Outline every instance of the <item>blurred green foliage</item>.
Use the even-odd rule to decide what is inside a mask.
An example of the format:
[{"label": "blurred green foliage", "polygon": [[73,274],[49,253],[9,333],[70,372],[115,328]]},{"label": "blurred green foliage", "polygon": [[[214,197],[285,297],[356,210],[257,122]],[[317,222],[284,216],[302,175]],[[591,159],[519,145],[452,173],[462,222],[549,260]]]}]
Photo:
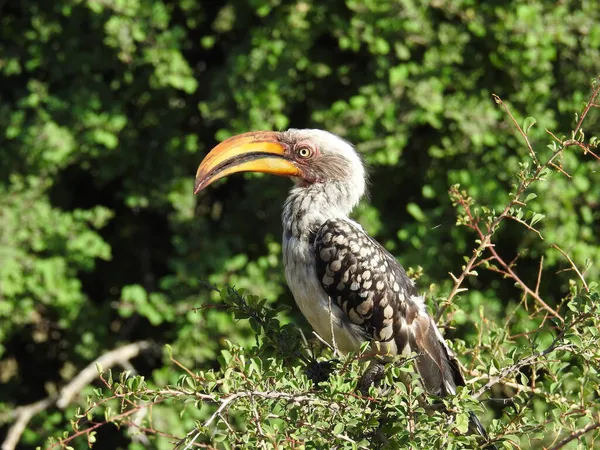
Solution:
[{"label": "blurred green foliage", "polygon": [[[202,157],[219,140],[247,130],[315,127],[330,130],[355,143],[371,170],[370,198],[357,209],[355,218],[419,277],[420,288],[430,294],[432,310],[448,295],[453,283],[447,272],[458,274],[475,245],[473,233],[455,225],[457,213],[447,191],[458,182],[478,204],[498,212],[508,203],[522,162],[530,160],[526,144],[503,109],[493,102],[492,92],[504,100],[544,161],[552,154],[547,128],[564,140],[575,126],[573,115],[588,97],[590,80],[600,72],[600,6],[596,1],[520,2],[349,0],[249,0],[60,0],[52,2],[0,2],[0,414],[53,394],[91,361],[122,343],[146,339],[171,346],[174,358],[189,370],[215,370],[229,362],[216,360],[226,346],[254,346],[256,325],[234,319],[218,295],[202,284],[236,285],[268,301],[262,307],[291,306],[278,314],[280,324],[297,324],[310,335],[284,283],[280,258],[280,209],[290,182],[258,175],[232,176],[194,198],[191,194],[195,170]],[[520,255],[516,269],[522,279],[535,286],[541,256],[544,262],[539,293],[554,308],[573,292],[569,262],[548,243],[560,245],[590,280],[598,279],[600,196],[596,161],[576,148],[563,152],[558,163],[572,178],[555,172],[532,188],[538,197],[528,202],[528,220],[536,213],[545,216],[537,225],[546,241],[517,223],[504,221],[495,239],[496,249],[509,261]],[[446,335],[464,355],[479,342],[483,322],[504,324],[522,296],[514,282],[482,269],[455,302]],[[22,438],[22,448],[32,448],[69,429],[77,405],[47,409],[34,416]],[[157,387],[177,383],[182,371],[166,355],[138,357],[132,365]],[[175,401],[160,407],[160,428],[182,437],[211,414],[204,407],[180,417],[183,405]],[[165,438],[145,446],[122,430],[105,426],[96,437],[102,448],[171,448]],[[507,336],[535,331],[543,322],[522,308],[513,316]],[[483,418],[508,423],[507,412],[492,407]],[[599,129],[599,116],[594,109],[585,120],[584,131]],[[536,421],[546,420],[547,403],[538,404]],[[522,437],[521,449],[539,446]],[[86,448],[85,438],[69,445]],[[7,430],[12,422],[3,420],[0,432]]]}]

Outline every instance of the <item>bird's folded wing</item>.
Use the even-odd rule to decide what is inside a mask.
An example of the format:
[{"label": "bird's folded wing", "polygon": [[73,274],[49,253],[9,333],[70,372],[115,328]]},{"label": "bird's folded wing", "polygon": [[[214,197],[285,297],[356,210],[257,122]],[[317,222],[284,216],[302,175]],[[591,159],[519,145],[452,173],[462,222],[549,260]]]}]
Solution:
[{"label": "bird's folded wing", "polygon": [[432,319],[427,312],[422,297],[418,296],[414,283],[393,256],[367,234],[358,224],[346,219],[330,219],[322,225],[316,235],[314,245],[317,275],[323,288],[337,306],[341,308],[351,322],[363,328],[366,338],[376,343],[380,352],[392,355],[418,353],[417,367],[426,388],[431,394],[442,395],[454,394],[457,385],[465,385],[454,354],[448,347]]}]

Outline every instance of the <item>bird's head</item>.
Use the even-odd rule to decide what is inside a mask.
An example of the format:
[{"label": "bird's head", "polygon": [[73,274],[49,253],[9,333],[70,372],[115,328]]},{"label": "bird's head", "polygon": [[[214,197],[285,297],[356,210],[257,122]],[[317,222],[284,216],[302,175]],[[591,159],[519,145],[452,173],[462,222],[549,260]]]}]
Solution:
[{"label": "bird's head", "polygon": [[306,187],[318,183],[322,184],[340,182],[351,186],[359,197],[365,190],[365,172],[360,158],[350,143],[331,133],[315,129],[290,129],[283,132],[262,131],[246,133],[232,137],[222,142],[212,149],[199,166],[196,176],[194,193],[197,193],[215,181],[228,175],[239,172],[260,172],[295,178],[299,187]]}]

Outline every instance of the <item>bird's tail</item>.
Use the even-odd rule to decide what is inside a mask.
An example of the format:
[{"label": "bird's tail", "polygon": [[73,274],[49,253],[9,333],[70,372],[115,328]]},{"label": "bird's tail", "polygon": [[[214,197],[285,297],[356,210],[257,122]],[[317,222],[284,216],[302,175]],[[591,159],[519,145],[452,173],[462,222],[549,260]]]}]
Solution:
[{"label": "bird's tail", "polygon": [[[449,348],[431,316],[427,313],[423,303],[418,301],[420,297],[413,297],[413,301],[407,306],[415,308],[406,315],[413,319],[407,323],[410,330],[409,335],[410,350],[419,354],[415,363],[426,390],[431,394],[442,397],[455,394],[457,386],[465,386],[465,381],[454,352]],[[485,441],[489,440],[487,432],[475,414],[470,411],[469,416],[469,428],[470,432],[479,434]],[[491,450],[496,448],[492,445],[485,448]]]},{"label": "bird's tail", "polygon": [[[483,425],[475,414],[471,410],[469,413],[469,429],[471,433],[476,433],[480,435],[485,441],[489,441],[489,437],[486,430]],[[487,450],[498,450],[494,444],[490,444],[484,448]]]}]

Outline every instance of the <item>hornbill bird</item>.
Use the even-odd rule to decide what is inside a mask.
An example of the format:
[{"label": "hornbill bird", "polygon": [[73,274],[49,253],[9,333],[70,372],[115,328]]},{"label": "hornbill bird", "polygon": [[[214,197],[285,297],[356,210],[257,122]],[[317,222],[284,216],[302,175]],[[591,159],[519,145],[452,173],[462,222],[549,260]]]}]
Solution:
[{"label": "hornbill bird", "polygon": [[[454,353],[447,345],[412,281],[398,262],[387,250],[367,234],[359,224],[348,217],[365,192],[366,174],[361,159],[351,144],[332,133],[315,129],[290,129],[283,132],[262,131],[245,133],[225,140],[210,151],[197,170],[194,194],[221,178],[239,172],[261,172],[294,178],[295,182],[283,207],[283,256],[286,279],[298,307],[316,332],[326,341],[343,353],[358,352],[363,343],[370,342],[372,350],[383,357],[416,353],[416,367],[426,391],[440,397],[456,394],[456,387],[465,384]],[[485,430],[475,415],[471,414],[471,428],[487,439]]]}]

